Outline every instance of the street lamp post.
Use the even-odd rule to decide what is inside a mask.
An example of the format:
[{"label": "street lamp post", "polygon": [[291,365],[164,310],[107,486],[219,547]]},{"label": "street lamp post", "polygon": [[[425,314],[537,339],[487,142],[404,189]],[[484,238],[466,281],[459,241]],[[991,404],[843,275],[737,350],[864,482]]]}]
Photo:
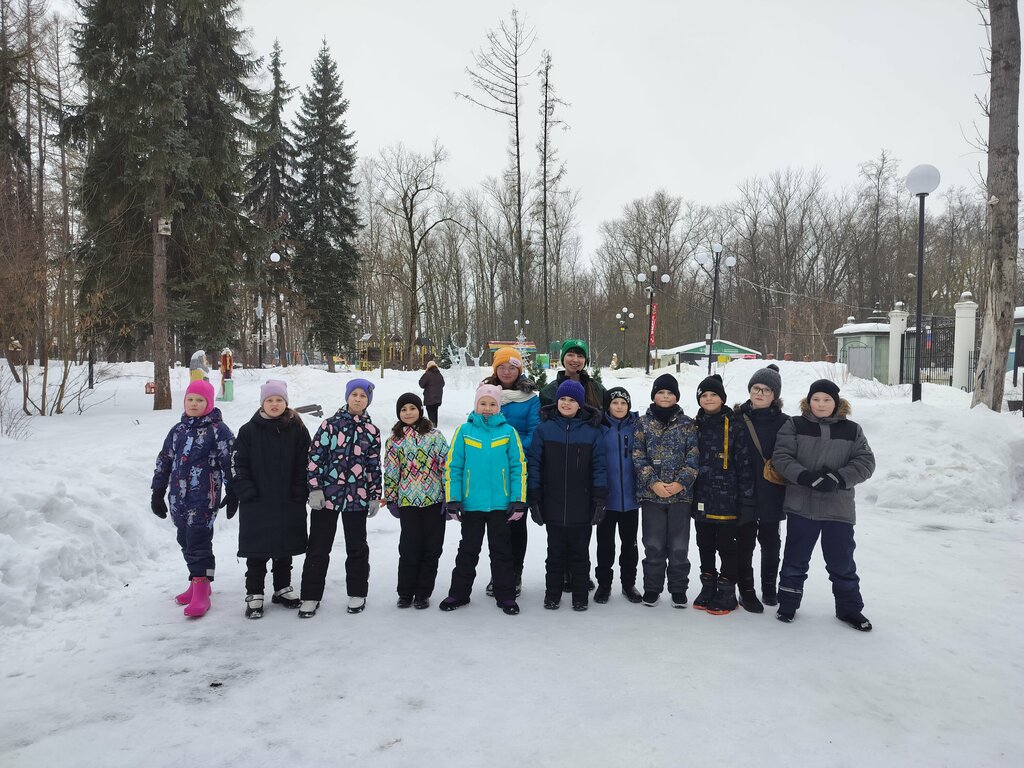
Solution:
[{"label": "street lamp post", "polygon": [[[655,317],[656,305],[654,301],[655,291],[655,276],[658,271],[657,265],[650,265],[651,281],[650,285],[643,285],[648,278],[643,272],[637,273],[636,278],[646,292],[648,297],[648,304],[647,308],[648,316],[648,330],[646,338],[645,351],[645,374],[650,374],[650,350],[655,328]],[[660,278],[662,284],[667,285],[670,280],[669,274],[663,273]]]},{"label": "street lamp post", "polygon": [[619,324],[619,330],[622,334],[622,358],[619,363],[620,368],[623,366],[626,358],[626,341],[625,332],[628,327],[627,320],[632,320],[634,317],[634,313],[629,311],[624,305],[619,313],[615,316]]},{"label": "street lamp post", "polygon": [[[713,354],[713,340],[719,278],[722,261],[721,255],[724,249],[722,243],[711,243],[712,256],[702,252],[696,255],[695,260],[706,273],[709,265],[713,266],[713,288],[711,308],[711,315],[709,329],[706,335],[706,339],[708,362],[708,375],[711,373]],[[736,263],[736,258],[730,254],[724,261],[724,266],[728,268],[734,267]]]},{"label": "street lamp post", "polygon": [[918,165],[909,172],[906,178],[906,188],[919,199],[918,236],[918,259],[916,295],[917,306],[916,311],[915,346],[914,375],[912,389],[912,402],[921,400],[922,392],[920,376],[922,337],[922,315],[923,293],[925,205],[925,198],[938,187],[940,180],[940,172],[932,165]]}]

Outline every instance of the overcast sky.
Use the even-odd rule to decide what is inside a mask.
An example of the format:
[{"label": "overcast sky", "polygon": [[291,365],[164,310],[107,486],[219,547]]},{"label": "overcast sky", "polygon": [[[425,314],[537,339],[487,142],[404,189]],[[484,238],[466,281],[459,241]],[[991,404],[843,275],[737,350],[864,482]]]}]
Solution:
[{"label": "overcast sky", "polygon": [[[700,203],[715,204],[731,199],[742,180],[781,169],[822,167],[834,188],[855,183],[859,164],[888,149],[905,170],[925,161],[940,168],[943,186],[976,184],[972,175],[984,159],[964,138],[985,127],[974,97],[987,91],[982,51],[986,39],[977,11],[965,0],[528,0],[515,5],[536,32],[532,61],[548,48],[554,57],[553,82],[569,106],[561,112],[571,129],[555,137],[568,170],[567,183],[582,192],[581,225],[587,256],[596,247],[599,222],[618,216],[624,203],[662,188]],[[508,121],[454,96],[471,88],[465,70],[486,35],[514,6],[485,0],[243,0],[242,9],[254,51],[266,58],[275,37],[281,41],[289,84],[305,86],[322,37],[326,39],[339,66],[349,104],[348,121],[363,157],[399,140],[412,149],[427,151],[436,137],[450,152],[444,175],[451,188],[471,187],[504,169],[509,132]],[[537,166],[539,84],[535,75],[524,91],[525,167]]]}]

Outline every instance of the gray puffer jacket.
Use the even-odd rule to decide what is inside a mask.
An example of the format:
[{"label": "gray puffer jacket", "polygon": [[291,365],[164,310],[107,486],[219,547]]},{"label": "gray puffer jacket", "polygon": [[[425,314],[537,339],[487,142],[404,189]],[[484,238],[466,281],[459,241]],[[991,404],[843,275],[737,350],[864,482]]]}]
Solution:
[{"label": "gray puffer jacket", "polygon": [[[778,433],[772,458],[775,466],[792,484],[786,487],[784,511],[818,521],[837,521],[852,524],[856,523],[854,486],[870,478],[875,468],[874,456],[860,426],[847,418],[851,411],[849,402],[841,398],[834,415],[826,418],[814,417],[805,399],[800,404],[802,415],[793,417],[781,427]],[[845,487],[833,492],[820,492],[796,483],[802,471],[819,471],[826,467],[835,471],[841,478]]]}]

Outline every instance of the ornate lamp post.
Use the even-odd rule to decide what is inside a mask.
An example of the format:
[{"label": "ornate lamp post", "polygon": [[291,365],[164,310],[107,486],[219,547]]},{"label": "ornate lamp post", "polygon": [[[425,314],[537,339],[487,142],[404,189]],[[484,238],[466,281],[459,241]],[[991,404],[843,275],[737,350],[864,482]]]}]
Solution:
[{"label": "ornate lamp post", "polygon": [[[650,285],[643,285],[648,277],[642,272],[637,274],[636,279],[648,296],[648,330],[645,348],[645,375],[650,373],[650,351],[654,338],[656,322],[656,305],[654,301],[655,291],[655,277],[658,271],[657,266],[652,264],[650,269],[651,274]],[[659,279],[664,287],[670,282],[670,275],[663,273]]]},{"label": "ornate lamp post", "polygon": [[[722,262],[722,255],[724,248],[721,243],[711,243],[712,255],[702,252],[697,254],[695,260],[705,272],[713,275],[713,288],[710,323],[706,339],[708,362],[708,375],[711,373],[713,354],[713,341],[719,278]],[[733,255],[728,255],[724,261],[724,267],[729,268],[735,267],[736,259]],[[708,271],[709,266],[713,267],[713,272]]]}]

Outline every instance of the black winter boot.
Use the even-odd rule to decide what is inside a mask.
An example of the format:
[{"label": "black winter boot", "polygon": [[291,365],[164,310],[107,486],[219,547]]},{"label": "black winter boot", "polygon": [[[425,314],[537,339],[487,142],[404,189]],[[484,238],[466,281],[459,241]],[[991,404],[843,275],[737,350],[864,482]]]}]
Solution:
[{"label": "black winter boot", "polygon": [[604,604],[609,601],[611,592],[611,586],[603,584],[598,586],[594,596],[595,603]]},{"label": "black winter boot", "polygon": [[758,600],[752,576],[748,579],[739,584],[739,603],[747,612],[756,613],[763,613],[764,607],[762,603]]},{"label": "black winter boot", "polygon": [[762,593],[761,598],[764,605],[775,606],[778,604],[777,589],[774,579],[770,582],[763,580],[762,583]]},{"label": "black winter boot", "polygon": [[716,615],[723,615],[735,610],[738,606],[735,591],[735,583],[732,581],[723,577],[719,577],[717,581],[716,591],[706,610],[709,614]]},{"label": "black winter boot", "polygon": [[639,603],[643,601],[643,597],[640,592],[636,589],[635,585],[623,585],[622,589],[622,593],[630,603]]},{"label": "black winter boot", "polygon": [[700,593],[693,601],[693,608],[697,610],[707,610],[708,606],[715,594],[716,590],[716,586],[717,574],[713,572],[709,573],[701,573],[700,579],[702,586]]},{"label": "black winter boot", "polygon": [[842,616],[837,616],[839,620],[860,631],[864,632],[868,632],[872,630],[872,624],[860,611]]}]

